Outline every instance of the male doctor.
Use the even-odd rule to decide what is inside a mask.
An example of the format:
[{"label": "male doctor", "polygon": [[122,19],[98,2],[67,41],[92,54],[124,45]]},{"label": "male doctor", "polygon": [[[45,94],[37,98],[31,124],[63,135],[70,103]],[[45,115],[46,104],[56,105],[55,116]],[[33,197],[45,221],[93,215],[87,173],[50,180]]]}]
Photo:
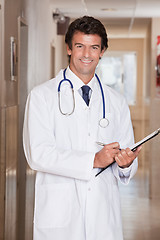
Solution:
[{"label": "male doctor", "polygon": [[[137,169],[137,157],[140,150],[140,146],[134,153],[128,147],[133,144],[133,133],[129,110],[124,98],[112,89],[107,86],[102,84],[103,91],[105,99],[105,105],[107,125],[103,126],[99,123],[103,115],[103,109],[102,92],[95,71],[97,65],[104,52],[107,48],[107,35],[104,27],[100,21],[91,17],[85,16],[76,20],[70,24],[65,40],[70,63],[65,72],[62,69],[56,77],[34,88],[29,95],[26,106],[24,125],[24,148],[27,160],[31,168],[37,171],[35,187],[34,239],[35,240],[123,240],[119,194],[117,180],[127,185],[131,178],[135,173]],[[69,81],[63,81],[60,88],[60,95],[58,98],[58,88],[61,80],[64,79],[64,73],[66,79],[69,79],[73,85],[74,93],[74,99]],[[108,166],[108,168],[96,177],[95,176],[100,170]],[[98,145],[97,142],[102,142],[106,144],[104,147]],[[62,113],[70,113],[74,113],[65,115]]]}]

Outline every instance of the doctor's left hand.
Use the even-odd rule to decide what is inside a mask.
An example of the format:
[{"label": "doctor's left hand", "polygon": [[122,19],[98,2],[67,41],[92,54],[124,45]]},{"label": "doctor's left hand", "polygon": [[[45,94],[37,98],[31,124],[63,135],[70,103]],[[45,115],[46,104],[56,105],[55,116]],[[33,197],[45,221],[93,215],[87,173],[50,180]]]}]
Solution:
[{"label": "doctor's left hand", "polygon": [[117,153],[117,155],[115,157],[115,161],[117,162],[118,166],[122,168],[126,168],[130,166],[134,160],[138,155],[141,150],[141,148],[143,147],[139,146],[136,151],[131,151],[130,148],[123,149]]}]

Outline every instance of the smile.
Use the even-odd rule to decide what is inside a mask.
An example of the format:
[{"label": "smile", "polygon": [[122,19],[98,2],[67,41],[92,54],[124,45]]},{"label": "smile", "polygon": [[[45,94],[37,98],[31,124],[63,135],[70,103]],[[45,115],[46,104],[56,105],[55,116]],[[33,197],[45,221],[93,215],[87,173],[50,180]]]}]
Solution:
[{"label": "smile", "polygon": [[81,58],[81,62],[87,64],[91,63],[93,61],[91,60],[82,60]]}]

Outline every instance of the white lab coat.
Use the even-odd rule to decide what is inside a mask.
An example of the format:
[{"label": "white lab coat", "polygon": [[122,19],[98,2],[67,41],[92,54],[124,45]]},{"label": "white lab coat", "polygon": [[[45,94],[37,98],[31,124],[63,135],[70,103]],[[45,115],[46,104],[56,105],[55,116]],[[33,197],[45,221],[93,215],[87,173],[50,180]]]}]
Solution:
[{"label": "white lab coat", "polygon": [[[73,114],[69,116],[65,116],[60,113],[58,105],[58,95],[57,91],[59,82],[63,77],[63,73],[61,70],[56,78],[46,82],[32,90],[28,97],[26,108],[24,124],[24,148],[27,160],[31,168],[37,171],[35,187],[35,202],[34,225],[34,240],[123,240],[122,230],[119,192],[117,182],[118,180],[127,185],[131,177],[135,174],[137,167],[137,160],[135,160],[129,169],[119,169],[116,163],[107,169],[97,177],[94,176],[100,169],[93,169],[94,154],[102,148],[96,144],[96,140],[107,144],[116,141],[120,143],[121,148],[125,148],[133,144],[133,134],[129,110],[124,98],[116,92],[105,85],[103,87],[106,105],[106,116],[110,122],[108,127],[104,128],[100,127],[98,123],[102,116],[102,99],[99,85],[96,79],[92,79],[93,90],[89,106],[88,108],[78,91],[81,81],[67,68],[66,76],[72,81],[74,87],[75,101],[75,110]],[[73,106],[71,91],[68,83],[64,82],[61,87],[61,103],[63,111],[71,111]],[[125,171],[129,173],[127,177],[124,176]]]}]

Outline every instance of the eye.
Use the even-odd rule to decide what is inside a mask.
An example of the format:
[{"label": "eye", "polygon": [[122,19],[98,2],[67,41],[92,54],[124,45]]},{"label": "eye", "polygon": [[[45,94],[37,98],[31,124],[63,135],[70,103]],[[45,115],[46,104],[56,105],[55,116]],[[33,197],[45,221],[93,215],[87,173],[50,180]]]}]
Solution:
[{"label": "eye", "polygon": [[82,45],[76,45],[77,48],[82,48]]},{"label": "eye", "polygon": [[97,46],[92,46],[92,49],[95,50],[99,49],[99,47]]}]

